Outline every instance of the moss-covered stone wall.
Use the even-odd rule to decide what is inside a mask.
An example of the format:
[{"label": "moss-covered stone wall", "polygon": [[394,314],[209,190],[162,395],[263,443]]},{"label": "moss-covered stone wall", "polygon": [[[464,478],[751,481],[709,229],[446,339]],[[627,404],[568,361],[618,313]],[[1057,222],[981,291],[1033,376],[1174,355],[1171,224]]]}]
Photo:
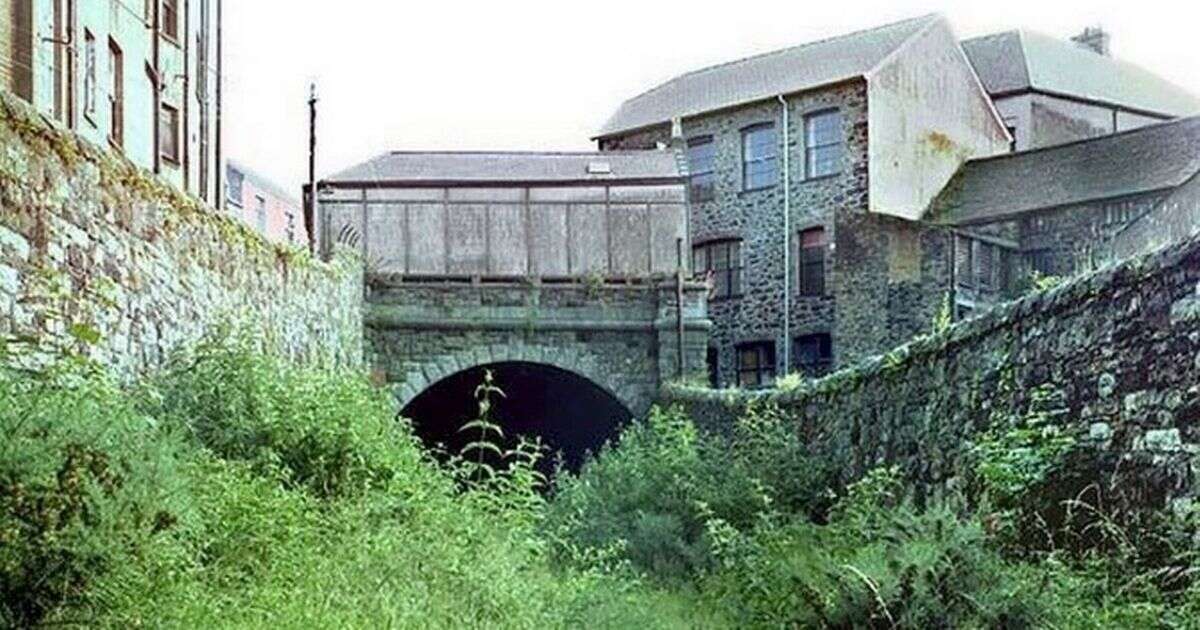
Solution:
[{"label": "moss-covered stone wall", "polygon": [[948,488],[962,483],[970,466],[969,445],[986,429],[1017,425],[1031,417],[1065,427],[1085,456],[1079,458],[1096,482],[1116,471],[1150,470],[1154,500],[1185,501],[1197,493],[1194,478],[1200,459],[1200,235],[1161,250],[1112,265],[1045,292],[1036,293],[960,323],[943,332],[922,337],[879,357],[787,391],[750,392],[671,385],[664,390],[664,401],[685,405],[702,424],[720,431],[751,403],[773,402],[788,410],[813,450],[835,461],[845,482],[878,465],[897,464],[922,488]]},{"label": "moss-covered stone wall", "polygon": [[355,256],[341,253],[328,263],[312,259],[306,250],[268,243],[243,223],[181,193],[107,148],[100,148],[52,126],[13,95],[0,92],[0,337],[7,362],[36,362],[64,349],[85,354],[126,374],[158,367],[172,349],[188,344],[224,322],[247,323],[260,330],[271,344],[297,361],[358,365],[362,361],[362,268]]}]

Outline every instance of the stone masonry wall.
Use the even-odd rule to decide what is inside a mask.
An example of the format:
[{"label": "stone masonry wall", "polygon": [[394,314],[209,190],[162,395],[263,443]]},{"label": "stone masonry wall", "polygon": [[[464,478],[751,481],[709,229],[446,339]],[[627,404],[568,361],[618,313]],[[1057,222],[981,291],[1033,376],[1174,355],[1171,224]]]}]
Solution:
[{"label": "stone masonry wall", "polygon": [[1125,227],[1113,236],[1106,252],[1110,256],[1117,259],[1130,256],[1143,251],[1148,251],[1166,244],[1186,238],[1200,231],[1200,174],[1193,177],[1151,208],[1146,208]]},{"label": "stone masonry wall", "polygon": [[[661,383],[676,376],[678,338],[674,287],[649,284],[637,285],[535,284],[393,283],[374,278],[365,322],[368,360],[382,379],[393,385],[402,406],[440,380],[472,367],[505,362],[525,362],[552,365],[588,379],[619,399],[635,417],[645,412],[657,395]],[[702,377],[710,323],[704,317],[704,287],[688,284],[685,296],[685,373],[694,378]]]},{"label": "stone masonry wall", "polygon": [[813,450],[833,460],[847,481],[872,468],[887,463],[897,464],[922,488],[947,488],[961,484],[968,461],[965,455],[973,436],[1036,411],[1062,425],[1084,445],[1085,461],[1100,466],[1100,473],[1150,468],[1161,499],[1186,500],[1197,493],[1193,478],[1200,461],[1200,237],[1083,276],[1046,292],[1036,293],[957,324],[944,333],[919,338],[882,356],[789,391],[748,392],[669,386],[663,400],[684,405],[704,427],[724,428],[751,402],[772,402],[788,410]]},{"label": "stone masonry wall", "polygon": [[194,341],[224,322],[249,323],[293,360],[357,366],[362,358],[362,268],[355,257],[341,254],[329,263],[315,261],[302,249],[268,244],[245,225],[182,194],[113,153],[50,126],[15,97],[0,92],[0,341],[0,354],[19,364],[40,363],[62,349],[85,353],[127,376],[160,366],[170,351]]}]

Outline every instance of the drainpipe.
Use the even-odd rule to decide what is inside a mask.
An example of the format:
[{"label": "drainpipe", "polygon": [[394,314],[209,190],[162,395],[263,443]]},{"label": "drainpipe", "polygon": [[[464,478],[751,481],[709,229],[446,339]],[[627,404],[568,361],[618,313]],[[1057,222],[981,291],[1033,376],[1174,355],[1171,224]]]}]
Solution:
[{"label": "drainpipe", "polygon": [[781,93],[777,98],[782,107],[783,149],[783,194],[784,198],[783,221],[783,263],[784,267],[783,286],[783,373],[786,374],[790,368],[790,243],[790,163],[789,158],[790,150],[789,133],[790,135],[788,102]]}]

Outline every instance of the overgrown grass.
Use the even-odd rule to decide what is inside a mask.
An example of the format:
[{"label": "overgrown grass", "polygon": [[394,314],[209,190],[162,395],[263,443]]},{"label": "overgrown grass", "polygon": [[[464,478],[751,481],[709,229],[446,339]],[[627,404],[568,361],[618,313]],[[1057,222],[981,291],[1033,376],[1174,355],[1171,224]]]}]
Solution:
[{"label": "overgrown grass", "polygon": [[[233,334],[176,358],[164,375],[130,390],[87,364],[69,361],[41,374],[0,372],[0,594],[0,626],[57,625],[100,627],[681,627],[994,627],[1197,627],[1200,593],[1193,585],[1194,551],[1176,535],[1150,553],[1137,542],[1165,529],[1156,523],[1132,530],[1129,518],[1053,524],[1076,529],[1073,545],[1022,545],[1012,524],[1039,518],[1033,498],[1054,462],[1011,458],[1010,441],[1038,456],[1058,457],[1057,449],[1030,449],[1033,433],[984,435],[977,450],[983,486],[1001,479],[1004,506],[972,513],[957,505],[912,506],[895,471],[880,469],[835,497],[822,463],[811,459],[781,411],[753,407],[727,437],[702,434],[676,410],[657,410],[596,456],[578,475],[564,475],[548,492],[526,457],[481,477],[478,465],[433,462],[383,394],[360,375],[292,367]],[[1103,525],[1102,545],[1079,543]]]}]

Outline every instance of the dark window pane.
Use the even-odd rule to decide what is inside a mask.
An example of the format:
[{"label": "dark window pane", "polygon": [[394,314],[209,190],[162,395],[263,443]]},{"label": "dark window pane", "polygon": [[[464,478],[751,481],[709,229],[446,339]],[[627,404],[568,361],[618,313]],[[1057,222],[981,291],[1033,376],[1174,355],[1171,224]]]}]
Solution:
[{"label": "dark window pane", "polygon": [[714,176],[715,146],[710,135],[688,140],[688,157],[689,169],[691,176],[690,180],[691,198],[695,201],[702,201],[712,199],[714,194]]},{"label": "dark window pane", "polygon": [[832,347],[830,334],[825,333],[801,336],[795,340],[794,351],[796,359],[796,368],[809,377],[815,377],[820,376],[828,372],[832,364]]},{"label": "dark window pane", "polygon": [[801,243],[799,277],[799,291],[802,296],[820,296],[825,294],[825,262],[826,242],[823,228],[814,228],[801,233]]}]

